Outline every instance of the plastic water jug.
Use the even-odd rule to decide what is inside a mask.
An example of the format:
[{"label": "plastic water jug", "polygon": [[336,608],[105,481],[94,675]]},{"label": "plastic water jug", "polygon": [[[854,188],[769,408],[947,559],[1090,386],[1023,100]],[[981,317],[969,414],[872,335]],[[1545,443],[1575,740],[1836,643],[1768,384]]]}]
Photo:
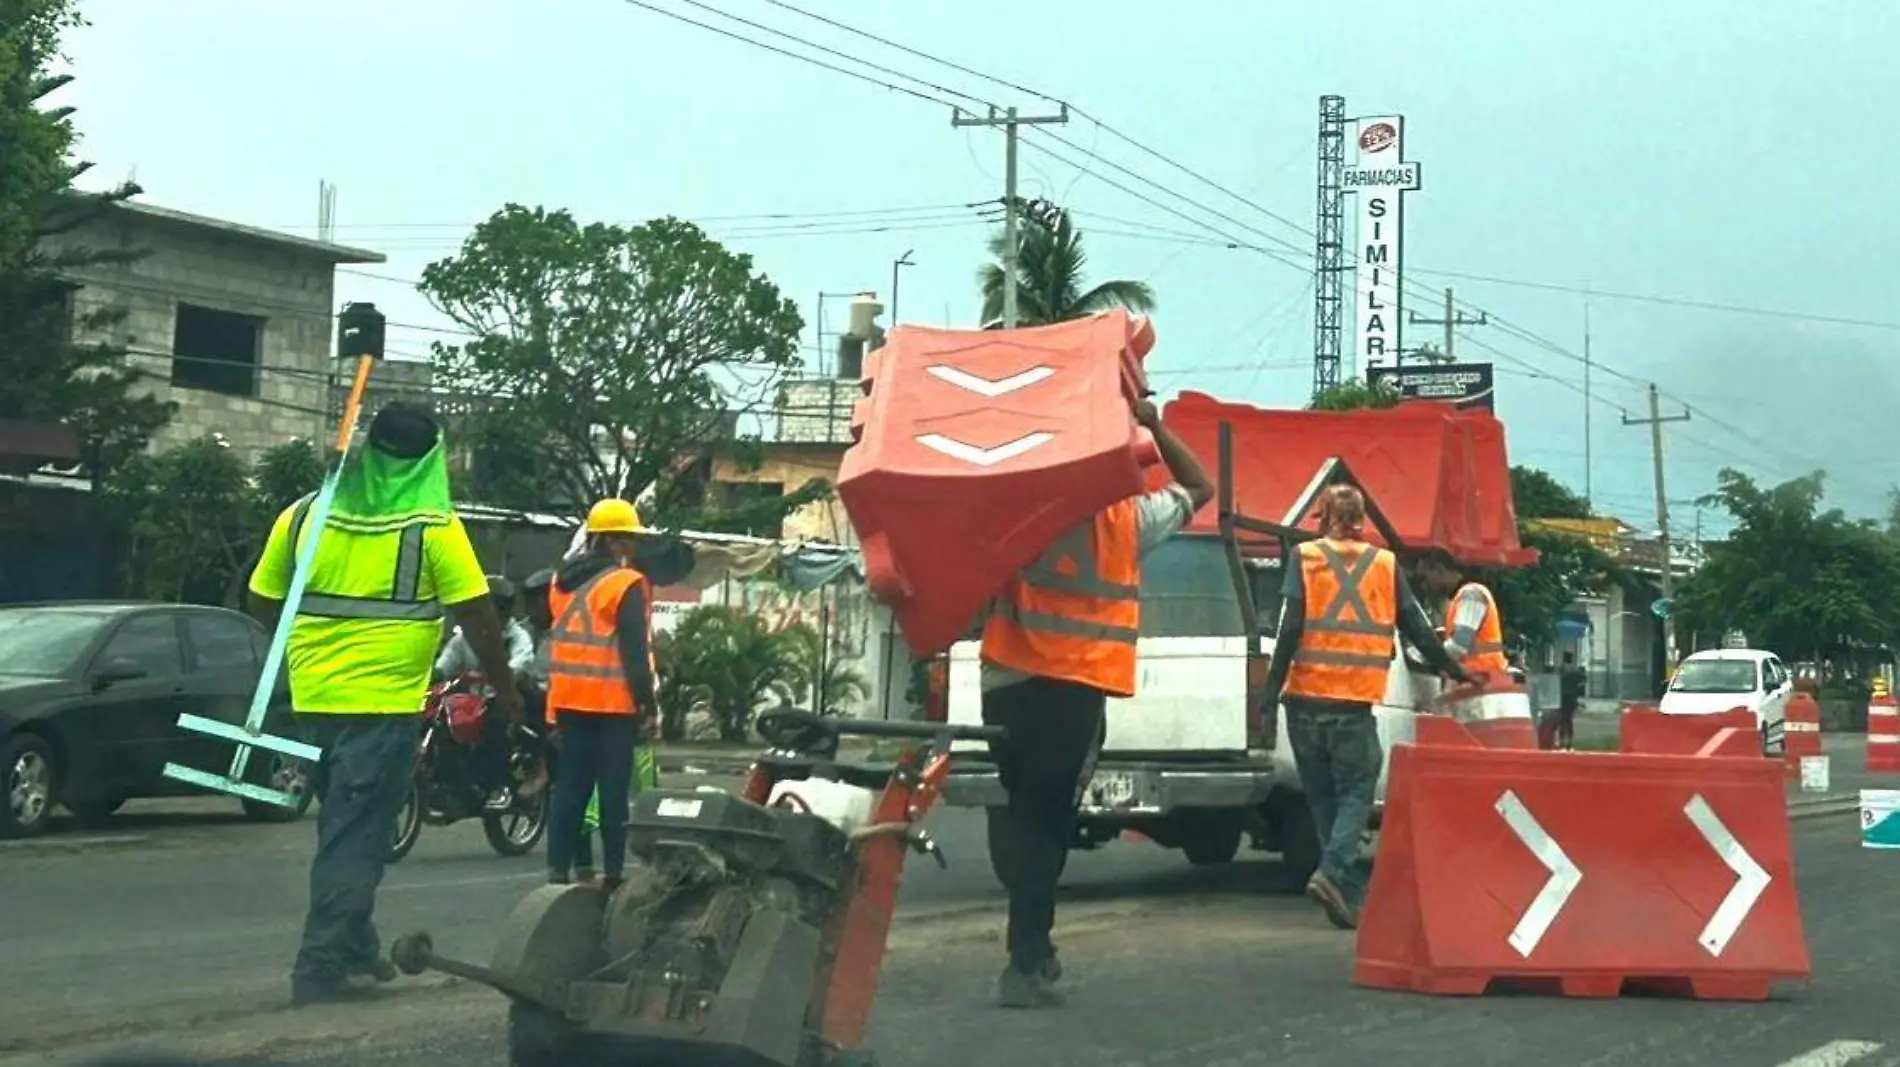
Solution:
[{"label": "plastic water jug", "polygon": [[848,834],[870,823],[876,798],[874,791],[832,780],[808,779],[799,781],[782,781],[774,785],[769,795],[768,807],[782,806],[810,813],[829,822]]}]

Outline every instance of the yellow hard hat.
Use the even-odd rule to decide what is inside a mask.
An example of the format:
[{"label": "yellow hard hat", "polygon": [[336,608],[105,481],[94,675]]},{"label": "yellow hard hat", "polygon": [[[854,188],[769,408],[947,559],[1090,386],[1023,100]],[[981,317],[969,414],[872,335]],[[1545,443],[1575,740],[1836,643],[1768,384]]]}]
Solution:
[{"label": "yellow hard hat", "polygon": [[586,518],[585,529],[588,534],[627,533],[641,532],[642,524],[635,505],[618,497],[601,499],[591,507]]}]

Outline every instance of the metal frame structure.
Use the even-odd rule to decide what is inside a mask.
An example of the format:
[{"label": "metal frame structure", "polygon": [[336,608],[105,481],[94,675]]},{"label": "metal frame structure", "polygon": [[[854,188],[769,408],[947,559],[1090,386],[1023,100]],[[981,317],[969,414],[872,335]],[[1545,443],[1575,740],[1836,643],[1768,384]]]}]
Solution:
[{"label": "metal frame structure", "polygon": [[1343,239],[1344,235],[1343,174],[1345,162],[1345,97],[1327,94],[1320,98],[1318,141],[1317,204],[1315,233],[1314,394],[1339,384],[1341,369],[1341,318],[1344,307]]}]

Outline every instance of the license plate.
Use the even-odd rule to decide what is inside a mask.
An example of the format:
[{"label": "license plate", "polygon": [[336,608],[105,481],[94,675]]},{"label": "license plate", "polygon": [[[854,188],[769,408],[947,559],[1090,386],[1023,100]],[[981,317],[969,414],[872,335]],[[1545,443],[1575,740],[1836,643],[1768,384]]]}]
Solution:
[{"label": "license plate", "polygon": [[1092,777],[1088,791],[1089,799],[1099,807],[1131,807],[1136,797],[1137,783],[1134,775],[1118,772],[1098,772]]}]

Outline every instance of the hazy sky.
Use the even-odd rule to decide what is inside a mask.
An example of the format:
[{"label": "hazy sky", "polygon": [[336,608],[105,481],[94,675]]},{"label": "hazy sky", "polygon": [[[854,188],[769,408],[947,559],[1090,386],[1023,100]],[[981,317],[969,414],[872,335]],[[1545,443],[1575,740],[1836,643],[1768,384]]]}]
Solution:
[{"label": "hazy sky", "polygon": [[[1890,103],[1900,97],[1900,8],[1873,0],[1505,2],[1498,0],[1134,4],[1123,0],[795,0],[802,8],[1062,100],[1254,203],[1226,197],[1079,117],[1056,132],[1075,148],[1024,135],[1023,191],[1070,205],[1087,235],[1092,276],[1144,278],[1159,292],[1154,382],[1270,405],[1299,404],[1311,387],[1311,256],[1318,96],[1344,94],[1349,115],[1405,114],[1408,156],[1424,165],[1424,189],[1407,199],[1407,288],[1451,286],[1494,321],[1461,334],[1461,354],[1495,361],[1512,456],[1584,487],[1583,297],[1572,293],[1448,277],[1436,271],[1884,323],[1850,326],[1598,296],[1593,302],[1594,492],[1600,506],[1645,526],[1654,521],[1647,431],[1620,425],[1619,410],[1641,414],[1648,379],[1695,418],[1667,428],[1672,515],[1684,533],[1724,464],[1776,481],[1821,466],[1833,474],[1833,500],[1854,511],[1877,511],[1893,474],[1900,317],[1887,249],[1900,241],[1900,220],[1883,190],[1900,167]],[[337,240],[386,252],[385,280],[345,274],[338,297],[374,300],[402,324],[443,325],[403,281],[455,248],[468,226],[509,200],[570,209],[584,219],[692,218],[750,254],[813,319],[818,292],[888,291],[892,260],[914,248],[899,297],[902,320],[972,325],[986,228],[965,205],[1001,196],[1002,136],[951,128],[949,109],[771,53],[617,0],[86,0],[93,24],[68,42],[80,79],[66,94],[102,181],[134,171],[150,203],[313,234],[320,178],[339,185]],[[652,5],[790,48],[798,47],[708,13],[719,8],[987,102],[1048,110],[1048,101],[881,46],[759,0],[651,0]],[[392,347],[420,355],[434,333],[403,327]],[[1411,327],[1406,343],[1436,338],[1436,327]]]}]

